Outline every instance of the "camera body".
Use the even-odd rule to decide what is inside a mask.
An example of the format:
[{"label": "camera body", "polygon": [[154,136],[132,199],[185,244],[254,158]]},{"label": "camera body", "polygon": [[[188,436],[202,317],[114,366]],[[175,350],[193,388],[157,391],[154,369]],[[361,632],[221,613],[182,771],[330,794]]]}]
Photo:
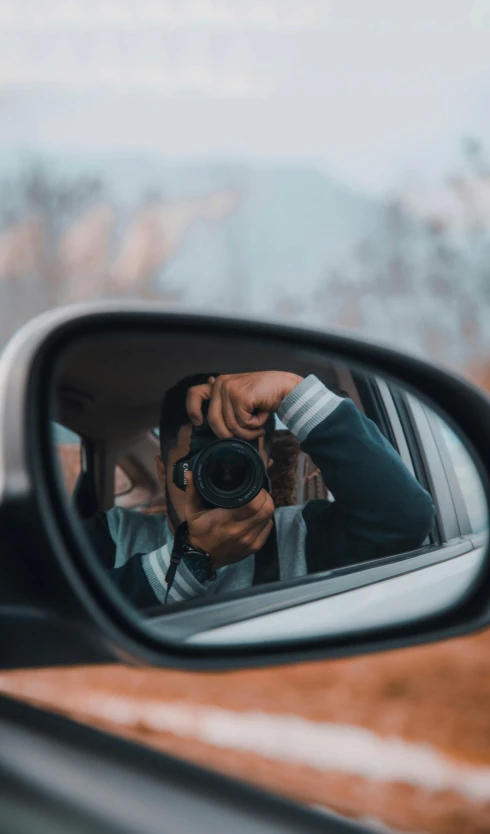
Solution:
[{"label": "camera body", "polygon": [[179,459],[173,466],[173,483],[182,490],[186,489],[186,471],[192,471],[195,486],[205,506],[212,508],[238,508],[251,502],[262,489],[269,490],[269,481],[264,464],[258,450],[258,440],[250,442],[237,438],[218,439],[209,426],[205,418],[202,426],[193,426],[189,454]]}]

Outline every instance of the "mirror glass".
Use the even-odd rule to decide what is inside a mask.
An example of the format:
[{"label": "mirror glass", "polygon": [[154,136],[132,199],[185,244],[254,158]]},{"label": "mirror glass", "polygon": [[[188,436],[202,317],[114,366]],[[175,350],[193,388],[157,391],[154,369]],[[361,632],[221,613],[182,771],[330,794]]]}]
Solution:
[{"label": "mirror glass", "polygon": [[472,453],[456,429],[428,403],[372,369],[351,366],[339,358],[266,339],[180,332],[131,332],[86,336],[65,352],[59,362],[52,397],[52,439],[60,485],[87,552],[100,575],[149,626],[169,639],[204,645],[233,645],[363,633],[437,614],[460,600],[474,582],[483,560],[488,524],[486,500]]}]

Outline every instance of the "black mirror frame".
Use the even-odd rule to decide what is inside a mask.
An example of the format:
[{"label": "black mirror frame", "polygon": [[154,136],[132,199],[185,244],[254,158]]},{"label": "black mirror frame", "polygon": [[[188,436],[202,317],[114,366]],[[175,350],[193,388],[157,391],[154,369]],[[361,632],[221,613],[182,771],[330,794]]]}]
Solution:
[{"label": "black mirror frame", "polygon": [[490,561],[487,557],[471,592],[454,608],[428,620],[359,637],[330,640],[306,640],[288,646],[216,648],[165,645],[161,638],[142,626],[136,613],[121,605],[117,592],[99,581],[97,566],[87,556],[82,535],[78,533],[75,516],[60,491],[49,432],[50,408],[49,394],[59,354],[79,337],[128,329],[145,332],[152,328],[227,336],[238,335],[321,352],[394,379],[441,409],[468,441],[475,453],[487,500],[490,506],[490,400],[472,384],[427,362],[341,332],[309,330],[292,325],[173,311],[162,305],[104,302],[57,309],[30,322],[10,341],[0,360],[0,529],[5,546],[0,563],[0,616],[12,636],[11,649],[0,663],[6,668],[30,665],[109,662],[119,660],[192,670],[242,668],[347,656],[398,648],[458,636],[486,627],[490,622]]}]

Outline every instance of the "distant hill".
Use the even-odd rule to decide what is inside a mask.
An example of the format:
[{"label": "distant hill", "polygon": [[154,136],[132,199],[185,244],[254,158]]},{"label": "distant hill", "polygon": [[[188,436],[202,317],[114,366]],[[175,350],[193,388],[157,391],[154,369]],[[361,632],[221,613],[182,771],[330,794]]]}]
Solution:
[{"label": "distant hill", "polygon": [[[486,191],[465,189],[458,215],[446,215],[447,199],[429,200],[425,193],[410,195],[395,208],[354,191],[316,168],[209,159],[190,162],[135,155],[37,156],[0,154],[0,344],[26,319],[55,304],[100,297],[139,296],[179,301],[190,306],[252,315],[287,316],[321,326],[342,325],[455,365],[486,351],[490,322],[489,291],[487,273],[487,232],[474,210],[475,199],[486,212]],[[479,220],[465,232],[460,221]],[[25,177],[33,165],[41,176]]]},{"label": "distant hill", "polygon": [[218,223],[195,222],[169,263],[165,264],[157,280],[185,293],[190,290],[195,301],[202,301],[211,296],[226,303],[235,300],[255,308],[263,295],[269,298],[281,291],[294,292],[300,287],[302,292],[310,292],[326,269],[339,264],[362,239],[380,235],[383,222],[383,206],[376,201],[354,192],[331,179],[323,172],[313,169],[228,162],[198,161],[191,163],[166,162],[156,158],[132,156],[54,157],[0,156],[0,180],[14,180],[28,165],[40,164],[55,177],[69,181],[86,176],[95,176],[101,180],[103,197],[115,208],[117,221],[115,249],[123,241],[134,218],[151,199],[160,202],[195,199],[227,189],[237,192],[237,207]]}]

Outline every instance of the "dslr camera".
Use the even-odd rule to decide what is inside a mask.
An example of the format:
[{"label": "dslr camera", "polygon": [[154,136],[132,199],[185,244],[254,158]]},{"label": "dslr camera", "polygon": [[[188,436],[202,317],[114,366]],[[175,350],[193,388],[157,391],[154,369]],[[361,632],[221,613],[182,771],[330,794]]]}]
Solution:
[{"label": "dslr camera", "polygon": [[263,461],[258,450],[258,440],[248,442],[238,438],[218,439],[207,423],[206,411],[203,407],[204,420],[201,426],[193,426],[189,454],[179,459],[173,466],[173,483],[182,490],[186,489],[186,471],[192,471],[194,483],[204,505],[210,508],[238,508],[251,502],[263,488],[270,492],[270,484]]}]

